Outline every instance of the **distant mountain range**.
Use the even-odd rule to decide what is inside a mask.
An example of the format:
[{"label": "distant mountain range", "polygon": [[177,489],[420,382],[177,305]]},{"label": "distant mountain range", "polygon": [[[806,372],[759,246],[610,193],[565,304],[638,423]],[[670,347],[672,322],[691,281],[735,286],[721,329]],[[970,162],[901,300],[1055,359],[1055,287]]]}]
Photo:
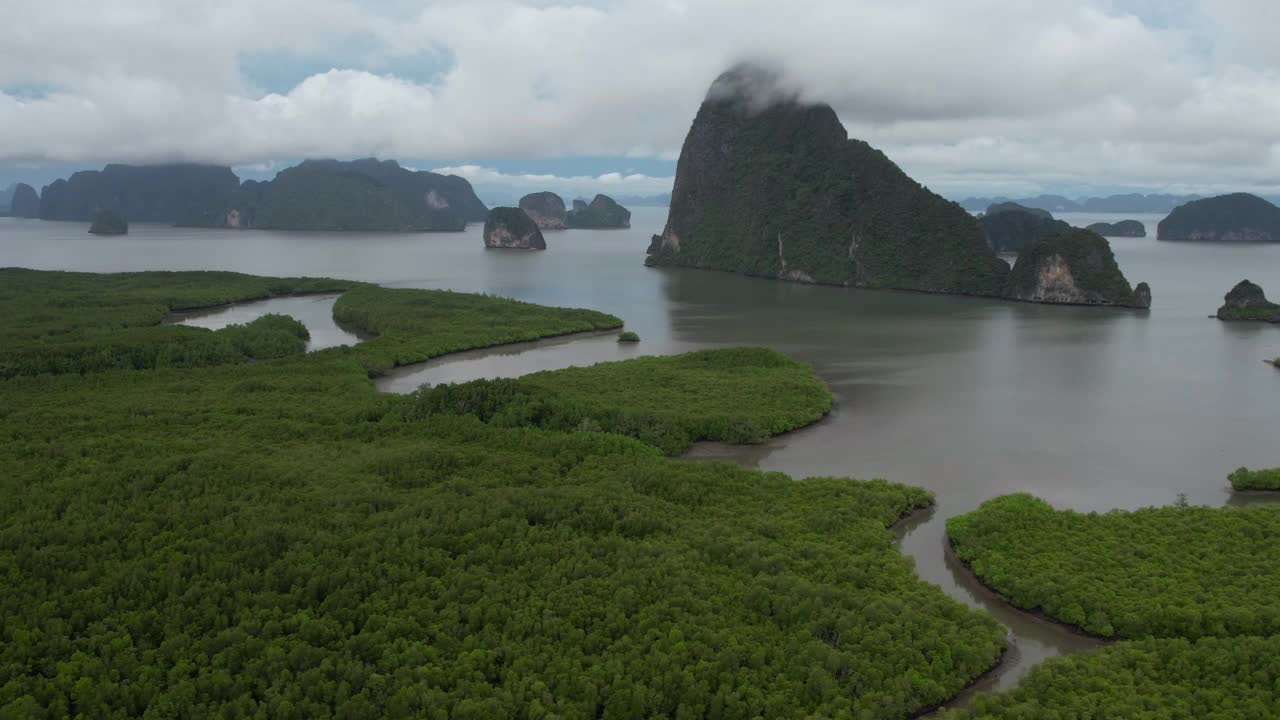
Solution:
[{"label": "distant mountain range", "polygon": [[14,183],[6,187],[0,189],[0,211],[7,211],[10,207],[14,192],[18,184]]},{"label": "distant mountain range", "polygon": [[272,181],[241,181],[228,167],[190,164],[132,166],[112,163],[101,170],[80,171],[45,186],[37,199],[33,190],[19,184],[12,200],[15,212],[24,192],[39,208],[30,215],[57,221],[87,221],[106,208],[131,221],[206,227],[296,230],[423,231],[461,231],[468,222],[483,222],[489,210],[476,196],[469,182],[461,177],[406,170],[393,161],[368,158],[354,161],[308,160],[280,172]]},{"label": "distant mountain range", "polygon": [[1200,195],[1141,194],[1129,193],[1075,200],[1059,195],[1045,194],[1034,197],[1014,199],[1002,196],[992,197],[971,197],[959,202],[965,209],[974,212],[984,211],[993,204],[1013,202],[1026,207],[1054,212],[1142,213],[1167,213],[1179,206],[1191,201],[1201,199]]},{"label": "distant mountain range", "polygon": [[[653,195],[610,195],[616,203],[628,207],[669,207],[671,200],[671,193],[662,193]],[[514,195],[488,194],[481,193],[490,206],[517,206],[520,199]],[[575,198],[589,203],[592,198],[579,196]]]}]

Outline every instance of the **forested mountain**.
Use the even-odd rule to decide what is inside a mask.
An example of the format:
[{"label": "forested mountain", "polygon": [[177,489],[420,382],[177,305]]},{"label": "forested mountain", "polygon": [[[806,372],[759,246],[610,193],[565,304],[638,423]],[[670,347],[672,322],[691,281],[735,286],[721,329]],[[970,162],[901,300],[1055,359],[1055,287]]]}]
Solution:
[{"label": "forested mountain", "polygon": [[989,249],[976,220],[963,209],[920,186],[882,154],[864,142],[850,139],[830,106],[805,104],[779,87],[771,72],[744,64],[717,78],[696,116],[680,155],[668,222],[662,235],[653,243],[647,262],[653,265],[679,265],[806,282],[999,296],[1009,267]]},{"label": "forested mountain", "polygon": [[297,230],[461,230],[467,222],[483,222],[488,211],[464,178],[404,169],[394,161],[366,159],[353,161],[309,160],[280,172],[271,182],[240,181],[229,168],[197,165],[109,165],[101,171],[83,171],[45,187],[40,199],[40,217],[49,220],[89,221],[99,209],[111,210],[132,221],[215,227]]},{"label": "forested mountain", "polygon": [[1068,223],[1054,219],[1049,211],[1024,207],[1015,203],[992,204],[979,220],[988,243],[996,253],[1017,253],[1027,246],[1050,236],[1070,232],[1073,228]]},{"label": "forested mountain", "polygon": [[182,224],[199,226],[291,230],[412,231],[461,231],[468,221],[484,221],[488,212],[464,178],[420,171],[410,171],[391,160],[366,159],[347,162],[332,160],[309,160],[280,172],[271,182],[246,182],[238,191],[225,197],[221,202],[183,220]]},{"label": "forested mountain", "polygon": [[100,171],[80,171],[65,180],[58,180],[42,189],[40,200],[40,217],[47,220],[91,221],[98,209],[110,209],[133,222],[173,223],[220,202],[240,187],[239,180],[228,167],[188,164],[153,165],[139,166],[110,164]]},{"label": "forested mountain", "polygon": [[14,186],[14,190],[10,200],[9,214],[14,217],[30,219],[39,217],[40,209],[40,199],[33,187],[25,183],[19,183]]},{"label": "forested mountain", "polygon": [[1177,208],[1159,224],[1158,239],[1172,241],[1228,242],[1280,242],[1280,208],[1264,199],[1247,193],[1237,193],[1190,202]]}]

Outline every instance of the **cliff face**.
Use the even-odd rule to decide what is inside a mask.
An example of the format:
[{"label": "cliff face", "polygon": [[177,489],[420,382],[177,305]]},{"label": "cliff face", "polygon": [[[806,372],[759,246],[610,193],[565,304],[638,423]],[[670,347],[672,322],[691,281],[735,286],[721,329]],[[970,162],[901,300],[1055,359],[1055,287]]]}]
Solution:
[{"label": "cliff face", "polygon": [[567,227],[581,229],[613,229],[630,227],[631,212],[620,205],[610,197],[602,194],[597,194],[589,205],[578,201],[574,201],[574,209],[567,215],[566,222]]},{"label": "cliff face", "polygon": [[18,183],[15,187],[10,203],[10,216],[20,218],[38,218],[40,214],[40,198],[32,186],[24,183]]},{"label": "cliff face", "polygon": [[990,250],[976,220],[966,211],[914,182],[885,156],[864,142],[849,139],[830,106],[803,104],[782,90],[770,72],[742,65],[717,79],[699,110],[680,154],[667,226],[646,262],[652,265],[680,265],[809,282],[999,296],[1009,267]]},{"label": "cliff face", "polygon": [[1224,298],[1224,304],[1217,312],[1217,318],[1226,321],[1262,321],[1280,324],[1280,305],[1268,301],[1262,288],[1246,279],[1235,286]]},{"label": "cliff face", "polygon": [[539,192],[526,195],[519,201],[519,206],[537,225],[539,229],[564,229],[566,225],[566,211],[563,199],[558,195],[552,192]]},{"label": "cliff face", "polygon": [[461,231],[469,220],[484,220],[488,213],[464,178],[406,170],[393,161],[366,159],[348,162],[332,160],[309,160],[281,172],[270,182],[247,182],[220,202],[185,220],[181,224],[208,227],[348,231]]},{"label": "cliff face", "polygon": [[521,208],[497,207],[490,211],[484,227],[484,244],[488,248],[546,250],[545,240],[536,223]]},{"label": "cliff face", "polygon": [[113,235],[123,235],[128,233],[128,222],[118,213],[109,209],[99,209],[95,214],[89,232],[91,234],[108,236]]},{"label": "cliff face", "polygon": [[58,180],[42,189],[39,216],[45,220],[90,221],[99,208],[110,209],[137,222],[175,223],[205,208],[222,203],[225,198],[240,188],[239,180],[228,167],[186,164],[137,166],[111,164],[100,171],[84,171],[75,173],[68,180]]},{"label": "cliff face", "polygon": [[1109,244],[1103,237],[1087,230],[1074,230],[1033,243],[1021,252],[1008,279],[1006,294],[1010,299],[1042,303],[1119,306],[1144,308],[1150,305],[1150,288],[1143,282],[1136,291],[1117,266]]},{"label": "cliff face", "polygon": [[1217,242],[1280,242],[1280,208],[1261,198],[1244,192],[1190,202],[1175,209],[1158,227],[1158,240]]},{"label": "cliff face", "polygon": [[1146,229],[1142,222],[1135,220],[1123,220],[1116,223],[1097,223],[1089,225],[1087,229],[1105,237],[1146,238]]},{"label": "cliff face", "polygon": [[1019,253],[1023,247],[1045,238],[1072,230],[1072,226],[1054,218],[1047,210],[1027,208],[1013,203],[1003,203],[991,206],[979,221],[989,246],[997,253]]}]

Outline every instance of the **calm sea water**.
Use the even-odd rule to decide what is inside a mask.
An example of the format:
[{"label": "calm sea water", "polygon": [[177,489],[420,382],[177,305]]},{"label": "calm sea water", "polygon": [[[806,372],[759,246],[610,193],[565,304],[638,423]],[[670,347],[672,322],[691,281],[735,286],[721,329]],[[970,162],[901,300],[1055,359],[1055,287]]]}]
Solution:
[{"label": "calm sea water", "polygon": [[[1231,501],[1225,476],[1237,466],[1280,466],[1273,425],[1280,415],[1280,371],[1262,361],[1280,355],[1280,326],[1224,324],[1209,318],[1233,284],[1247,277],[1280,296],[1280,246],[1219,246],[1160,243],[1153,238],[1159,216],[1141,216],[1152,238],[1111,240],[1117,259],[1131,282],[1149,281],[1155,298],[1150,312],[1029,305],[979,299],[795,285],[713,272],[643,267],[643,251],[665,220],[665,209],[639,208],[630,230],[553,232],[544,253],[484,250],[477,225],[460,234],[347,234],[193,230],[135,224],[126,238],[89,237],[83,224],[0,219],[0,266],[101,271],[160,269],[220,269],[267,275],[344,277],[396,286],[482,291],[544,304],[593,308],[618,315],[643,338],[639,346],[620,346],[609,336],[549,341],[500,350],[469,353],[399,372],[381,383],[386,390],[407,391],[420,384],[499,376],[635,356],[734,345],[770,346],[809,362],[831,387],[837,401],[831,417],[812,428],[752,448],[700,447],[695,457],[719,457],[800,476],[883,477],[936,491],[937,509],[898,530],[903,550],[914,558],[920,575],[969,605],[986,609],[1011,628],[1015,652],[985,687],[1007,687],[1044,657],[1091,647],[1094,643],[1015,611],[989,595],[945,555],[944,520],[1005,492],[1032,492],[1061,507],[1095,510],[1173,503],[1181,492],[1192,502],[1219,506]],[[224,310],[189,321],[215,327],[270,311],[291,313],[312,327],[317,346],[354,341],[327,318],[332,298],[300,298]],[[1065,214],[1062,219],[1079,226],[1125,216]]]}]

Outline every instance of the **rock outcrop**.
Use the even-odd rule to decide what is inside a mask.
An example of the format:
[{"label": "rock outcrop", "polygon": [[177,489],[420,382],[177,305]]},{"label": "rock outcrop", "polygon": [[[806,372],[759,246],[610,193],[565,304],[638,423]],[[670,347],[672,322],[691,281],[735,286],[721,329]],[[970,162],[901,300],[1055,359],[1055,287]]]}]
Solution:
[{"label": "rock outcrop", "polygon": [[1137,220],[1123,220],[1116,223],[1096,223],[1089,225],[1087,229],[1105,237],[1140,238],[1146,238],[1146,230],[1144,224]]},{"label": "rock outcrop", "polygon": [[1143,309],[1151,308],[1152,299],[1152,295],[1150,287],[1148,283],[1144,281],[1137,284],[1134,288],[1134,306]]},{"label": "rock outcrop", "polygon": [[546,243],[539,227],[521,208],[497,207],[490,211],[484,227],[484,244],[488,248],[546,250]]},{"label": "rock outcrop", "polygon": [[175,223],[206,208],[220,204],[240,187],[239,179],[228,167],[188,164],[136,166],[112,164],[99,171],[85,171],[74,173],[69,179],[56,181],[42,189],[39,215],[42,219],[68,221],[91,221],[98,209],[109,209],[136,222]]},{"label": "rock outcrop", "polygon": [[1025,207],[1011,202],[992,204],[979,220],[989,246],[997,253],[1018,253],[1024,247],[1047,237],[1071,231],[1073,227],[1062,221],[1055,219],[1049,211]]},{"label": "rock outcrop", "polygon": [[271,182],[247,182],[220,203],[181,223],[188,226],[298,230],[431,232],[463,230],[468,222],[487,219],[487,208],[479,201],[469,183],[462,178],[406,169],[390,160],[365,159],[347,162],[332,160],[309,160],[280,172]]},{"label": "rock outcrop", "polygon": [[1158,240],[1240,243],[1280,242],[1280,208],[1262,198],[1246,193],[1238,193],[1190,202],[1177,208],[1158,225]]},{"label": "rock outcrop", "polygon": [[1246,279],[1237,284],[1225,297],[1224,305],[1216,311],[1218,319],[1226,321],[1258,321],[1280,323],[1280,305],[1268,301],[1262,288]]},{"label": "rock outcrop", "polygon": [[630,211],[620,205],[610,197],[602,194],[597,194],[589,204],[582,203],[579,199],[574,201],[574,208],[568,215],[566,219],[567,227],[575,229],[612,229],[629,228],[631,215]]},{"label": "rock outcrop", "polygon": [[519,206],[537,225],[539,229],[547,230],[556,229],[565,229],[567,213],[563,199],[555,193],[549,191],[529,194],[524,196],[519,202]]},{"label": "rock outcrop", "polygon": [[118,213],[109,209],[100,209],[95,212],[94,218],[88,232],[95,235],[111,236],[116,235],[124,235],[128,233],[128,222]]},{"label": "rock outcrop", "polygon": [[711,87],[694,120],[679,158],[667,225],[646,263],[722,270],[766,277],[828,284],[1000,296],[1009,266],[991,251],[976,220],[963,209],[920,186],[881,153],[863,141],[851,140],[832,109],[824,104],[807,104],[781,85],[774,72],[744,64],[720,76]]},{"label": "rock outcrop", "polygon": [[33,187],[24,183],[18,183],[15,187],[10,203],[10,213],[12,217],[32,219],[40,217],[40,198]]},{"label": "rock outcrop", "polygon": [[1143,282],[1135,292],[1118,267],[1106,238],[1087,230],[1074,229],[1068,232],[1046,238],[1030,245],[1021,252],[1008,279],[1006,296],[1011,299],[1041,303],[1085,305],[1101,305],[1146,308],[1150,305],[1150,288]]}]

